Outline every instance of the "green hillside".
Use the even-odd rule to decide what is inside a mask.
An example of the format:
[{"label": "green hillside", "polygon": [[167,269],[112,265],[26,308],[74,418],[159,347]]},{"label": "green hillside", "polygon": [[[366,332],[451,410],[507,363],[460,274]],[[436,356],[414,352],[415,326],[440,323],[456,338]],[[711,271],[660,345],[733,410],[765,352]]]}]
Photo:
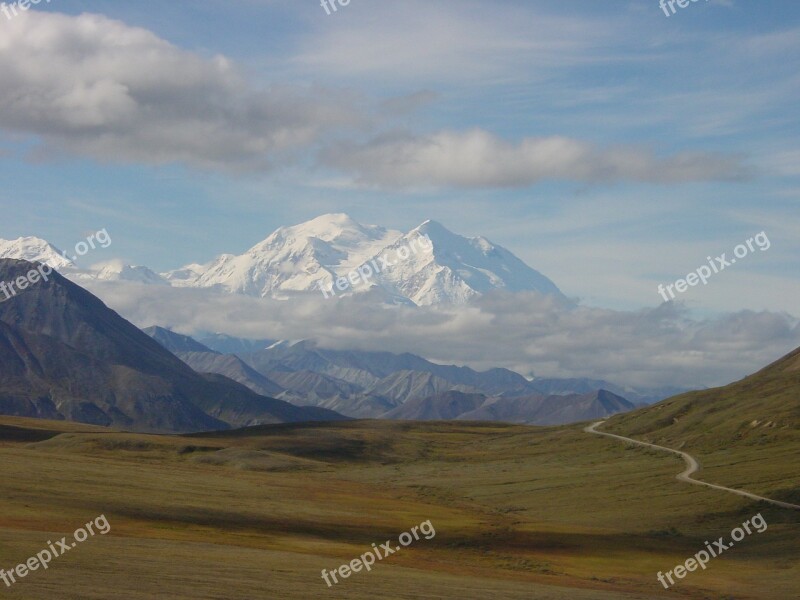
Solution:
[{"label": "green hillside", "polygon": [[605,431],[686,451],[698,458],[704,468],[697,478],[727,486],[742,488],[787,502],[800,503],[800,364],[800,348],[750,376],[723,387],[683,394],[628,414],[612,417],[601,427]]}]

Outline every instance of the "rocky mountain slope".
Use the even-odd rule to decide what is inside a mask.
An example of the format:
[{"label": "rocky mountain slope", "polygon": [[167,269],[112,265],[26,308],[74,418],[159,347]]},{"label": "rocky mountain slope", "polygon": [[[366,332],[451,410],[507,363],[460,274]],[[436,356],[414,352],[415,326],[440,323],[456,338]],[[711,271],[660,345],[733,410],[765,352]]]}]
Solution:
[{"label": "rocky mountain slope", "polygon": [[[46,282],[41,280],[0,304],[0,412],[13,415],[60,418],[139,431],[162,432],[207,430],[264,423],[336,419],[342,416],[323,409],[298,407],[283,401],[258,395],[246,387],[218,374],[201,375],[79,286],[53,271]],[[11,259],[0,259],[0,281],[16,280],[35,268],[35,263]]]}]

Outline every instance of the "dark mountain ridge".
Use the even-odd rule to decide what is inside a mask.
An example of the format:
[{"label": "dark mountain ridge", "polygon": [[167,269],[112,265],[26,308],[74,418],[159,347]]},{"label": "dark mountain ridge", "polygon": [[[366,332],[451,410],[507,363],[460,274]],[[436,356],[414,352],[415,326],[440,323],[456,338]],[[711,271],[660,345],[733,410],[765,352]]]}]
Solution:
[{"label": "dark mountain ridge", "polygon": [[[46,281],[40,280],[0,304],[0,412],[21,416],[44,416],[150,432],[196,431],[291,421],[340,419],[341,415],[323,409],[298,407],[282,401],[258,395],[242,385],[219,375],[201,375],[84,289],[53,272]],[[0,263],[0,281],[14,281],[38,267],[35,263],[4,258]]]}]

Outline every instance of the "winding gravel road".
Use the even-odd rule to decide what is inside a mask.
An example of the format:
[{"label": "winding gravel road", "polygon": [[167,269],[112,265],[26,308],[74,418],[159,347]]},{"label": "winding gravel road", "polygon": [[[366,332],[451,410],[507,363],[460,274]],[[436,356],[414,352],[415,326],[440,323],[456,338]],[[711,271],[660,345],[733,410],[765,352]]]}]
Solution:
[{"label": "winding gravel road", "polygon": [[700,485],[728,492],[755,500],[762,501],[784,508],[800,510],[800,505],[793,504],[770,499],[744,491],[709,483],[692,478],[691,475],[700,470],[700,464],[695,458],[684,452],[658,445],[644,442],[618,435],[599,431],[595,429],[605,421],[599,421],[588,426],[584,430],[585,432],[609,437],[643,446],[652,448],[679,455],[685,460],[687,467],[684,471],[675,477],[679,480],[691,484]]}]

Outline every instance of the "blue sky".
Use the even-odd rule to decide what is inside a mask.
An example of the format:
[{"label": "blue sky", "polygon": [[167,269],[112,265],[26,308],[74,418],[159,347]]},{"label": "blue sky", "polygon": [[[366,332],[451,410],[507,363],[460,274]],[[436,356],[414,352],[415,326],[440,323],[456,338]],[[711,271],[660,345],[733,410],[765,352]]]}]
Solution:
[{"label": "blue sky", "polygon": [[797,100],[800,87],[800,5],[786,1],[709,0],[693,3],[667,18],[655,1],[354,1],[328,16],[316,0],[278,0],[135,2],[53,0],[9,21],[0,14],[0,204],[9,217],[0,224],[0,238],[36,235],[64,247],[105,226],[115,243],[92,259],[117,257],[161,271],[247,249],[279,226],[297,223],[327,212],[347,212],[360,221],[406,230],[431,217],[461,235],[483,235],[506,247],[587,304],[624,310],[658,305],[657,283],[670,283],[763,230],[773,244],[681,298],[699,314],[745,309],[798,312],[800,161]]}]

